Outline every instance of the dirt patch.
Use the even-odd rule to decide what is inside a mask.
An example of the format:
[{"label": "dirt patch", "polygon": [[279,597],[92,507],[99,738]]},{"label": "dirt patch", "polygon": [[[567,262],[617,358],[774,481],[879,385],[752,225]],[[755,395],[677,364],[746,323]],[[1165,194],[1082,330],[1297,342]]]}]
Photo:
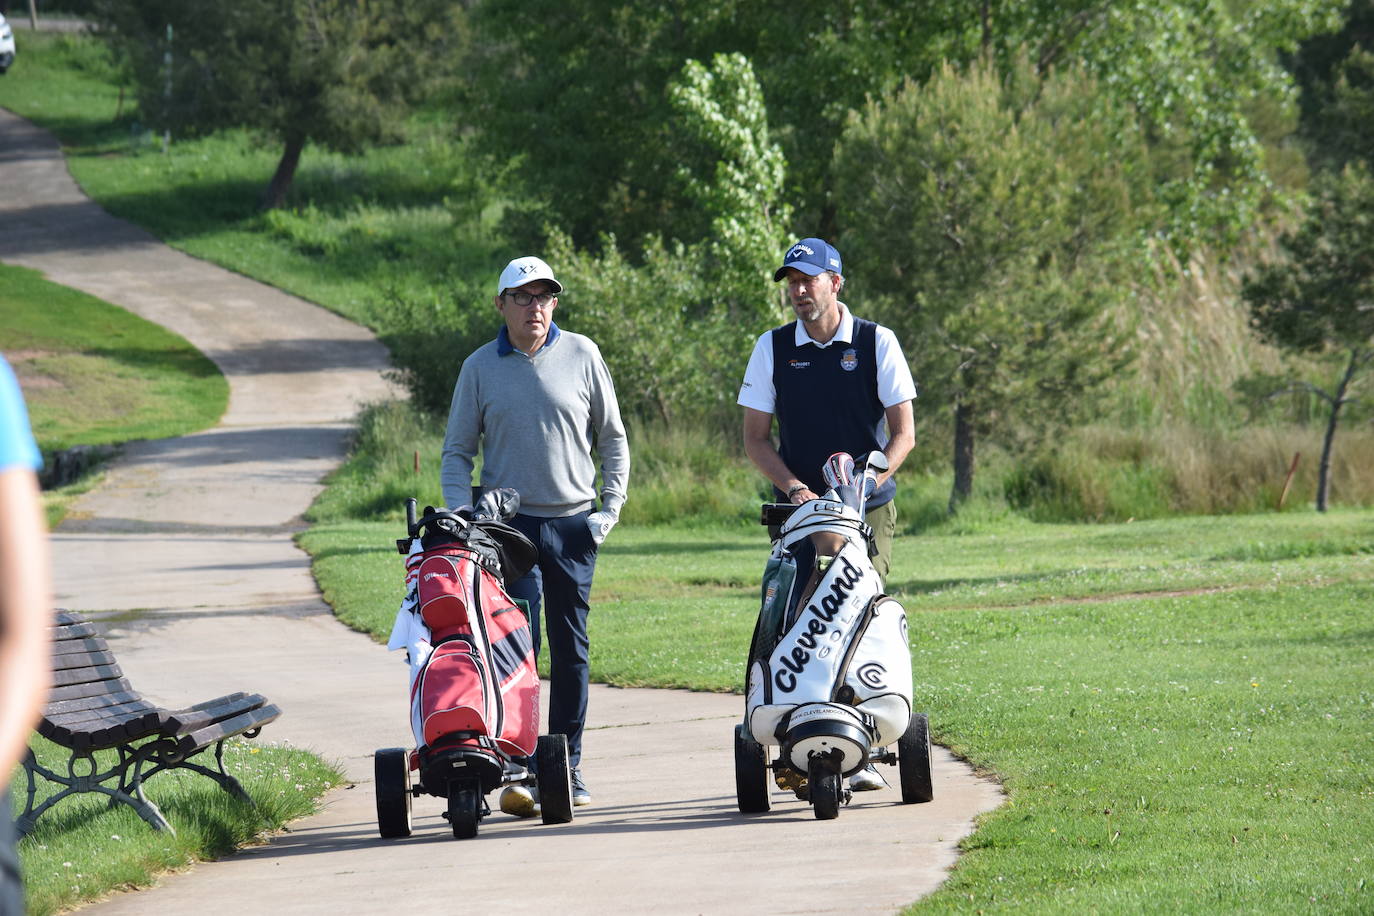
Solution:
[{"label": "dirt patch", "polygon": [[63,381],[31,366],[33,361],[57,355],[56,351],[37,349],[20,349],[6,352],[5,357],[10,364],[19,382],[21,388],[24,392],[66,387]]}]

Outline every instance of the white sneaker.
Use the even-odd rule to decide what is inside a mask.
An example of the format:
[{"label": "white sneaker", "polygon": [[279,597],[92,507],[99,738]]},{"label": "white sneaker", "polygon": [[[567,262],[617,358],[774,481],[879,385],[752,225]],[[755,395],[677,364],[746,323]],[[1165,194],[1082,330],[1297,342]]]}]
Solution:
[{"label": "white sneaker", "polygon": [[869,765],[852,775],[849,781],[850,788],[854,791],[872,791],[887,788],[887,783],[873,765]]},{"label": "white sneaker", "polygon": [[517,785],[507,787],[502,791],[499,801],[499,807],[503,812],[518,817],[527,818],[536,817],[540,813],[537,790]]},{"label": "white sneaker", "polygon": [[574,806],[585,806],[592,804],[592,798],[580,772],[580,768],[572,768],[570,776],[572,793],[572,798]]}]

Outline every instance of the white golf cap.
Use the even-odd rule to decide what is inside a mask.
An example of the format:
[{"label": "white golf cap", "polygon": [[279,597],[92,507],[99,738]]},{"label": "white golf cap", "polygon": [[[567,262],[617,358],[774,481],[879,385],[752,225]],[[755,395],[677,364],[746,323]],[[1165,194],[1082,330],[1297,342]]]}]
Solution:
[{"label": "white golf cap", "polygon": [[498,285],[498,296],[503,294],[509,289],[519,287],[531,282],[541,280],[550,284],[555,295],[563,292],[563,286],[555,279],[552,269],[541,259],[534,256],[526,256],[511,260],[501,273]]}]

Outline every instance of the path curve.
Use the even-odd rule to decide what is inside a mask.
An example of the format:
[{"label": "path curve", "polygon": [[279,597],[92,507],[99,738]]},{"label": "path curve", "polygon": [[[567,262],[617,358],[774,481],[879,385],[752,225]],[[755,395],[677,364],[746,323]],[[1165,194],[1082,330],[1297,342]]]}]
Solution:
[{"label": "path curve", "polygon": [[305,746],[341,763],[352,784],[329,795],[323,810],[267,843],[87,908],[98,915],[194,912],[219,899],[247,912],[352,914],[395,911],[421,900],[441,900],[440,909],[516,906],[568,913],[891,913],[939,886],[975,816],[1000,804],[1001,791],[940,748],[935,748],[935,803],[902,807],[895,790],[863,794],[833,822],[815,821],[807,807],[778,794],[772,814],[744,817],[735,811],[730,731],[743,710],[739,696],[593,686],[584,764],[597,801],[570,825],[551,827],[494,814],[474,841],[453,841],[435,798],[416,800],[416,835],[404,842],[377,838],[371,778],[372,749],[407,743],[405,665],[373,642],[336,622],[311,579],[308,558],[290,542],[325,473],[343,457],[348,422],[359,404],[386,395],[384,351],[365,330],[272,288],[171,250],[141,230],[108,215],[79,192],[52,136],[0,108],[0,261],[26,266],[171,328],[207,353],[222,368],[231,386],[230,408],[219,427],[195,435],[129,446],[103,485],[84,497],[54,535],[58,604],[92,614],[140,610],[134,622],[107,621],[108,634],[130,678],[153,700],[174,707],[238,689],[262,692],[285,711],[262,738]]}]

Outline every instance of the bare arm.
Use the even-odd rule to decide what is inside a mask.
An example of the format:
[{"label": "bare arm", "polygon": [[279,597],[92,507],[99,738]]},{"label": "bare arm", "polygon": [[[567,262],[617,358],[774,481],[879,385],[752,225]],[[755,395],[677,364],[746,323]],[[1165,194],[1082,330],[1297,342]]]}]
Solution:
[{"label": "bare arm", "polygon": [[883,451],[889,461],[889,470],[876,479],[879,487],[896,472],[914,446],[914,421],[911,401],[906,401],[886,408],[885,413],[890,439]]},{"label": "bare arm", "polygon": [[[771,433],[773,415],[747,407],[744,410],[743,433],[743,443],[746,454],[755,465],[777,488],[785,493],[802,482],[785,464],[772,442]],[[798,504],[807,500],[817,498],[816,494],[804,488],[793,495],[791,501]]]},{"label": "bare arm", "polygon": [[48,628],[52,622],[52,602],[48,538],[35,473],[25,468],[12,468],[0,471],[0,778],[6,778],[22,755],[51,688],[50,646]]}]

